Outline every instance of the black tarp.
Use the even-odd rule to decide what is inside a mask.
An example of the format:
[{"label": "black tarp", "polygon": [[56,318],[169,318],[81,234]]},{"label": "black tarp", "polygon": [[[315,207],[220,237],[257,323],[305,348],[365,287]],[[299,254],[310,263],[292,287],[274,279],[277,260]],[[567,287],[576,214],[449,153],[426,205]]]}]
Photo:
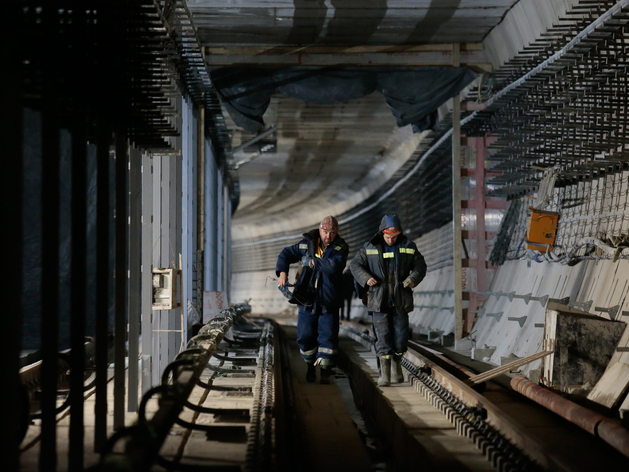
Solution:
[{"label": "black tarp", "polygon": [[264,127],[263,115],[268,107],[272,95],[276,93],[315,104],[336,104],[363,97],[377,91],[384,96],[399,126],[413,125],[415,133],[431,128],[436,124],[438,107],[460,92],[476,78],[476,73],[465,67],[433,67],[411,68],[393,67],[359,68],[328,68],[292,67],[281,69],[244,68],[221,68],[212,72],[213,82],[234,122],[248,132],[257,132]]}]

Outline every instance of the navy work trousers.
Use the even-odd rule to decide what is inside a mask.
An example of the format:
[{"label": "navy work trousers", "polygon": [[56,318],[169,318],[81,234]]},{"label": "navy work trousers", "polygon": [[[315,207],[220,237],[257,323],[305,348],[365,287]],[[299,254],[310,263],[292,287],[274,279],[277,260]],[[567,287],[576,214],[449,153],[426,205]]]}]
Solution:
[{"label": "navy work trousers", "polygon": [[323,306],[319,306],[315,305],[310,312],[303,307],[299,307],[297,330],[297,341],[302,358],[307,362],[312,363],[316,361],[323,366],[332,366],[334,357],[338,348],[339,316],[339,312],[338,308],[327,308]]},{"label": "navy work trousers", "polygon": [[407,349],[409,336],[409,318],[407,313],[399,313],[393,308],[383,312],[373,312],[373,325],[376,336],[376,352],[377,356],[381,356],[404,353]]}]

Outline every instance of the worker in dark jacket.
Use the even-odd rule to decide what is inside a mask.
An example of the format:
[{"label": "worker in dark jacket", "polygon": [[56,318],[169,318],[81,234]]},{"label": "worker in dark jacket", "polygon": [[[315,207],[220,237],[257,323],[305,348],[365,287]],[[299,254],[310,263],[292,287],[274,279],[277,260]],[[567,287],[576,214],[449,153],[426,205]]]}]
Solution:
[{"label": "worker in dark jacket", "polygon": [[320,365],[320,383],[328,383],[338,345],[339,317],[339,310],[343,305],[343,271],[346,265],[348,253],[348,246],[338,234],[338,222],[334,217],[328,216],[321,221],[319,228],[304,234],[302,240],[295,245],[284,248],[278,258],[276,268],[279,289],[286,293],[289,268],[290,264],[300,262],[303,269],[289,300],[299,305],[297,333],[297,340],[302,357],[307,363],[307,382],[316,382],[316,365]]},{"label": "worker in dark jacket", "polygon": [[414,309],[412,289],[420,283],[425,276],[427,267],[423,257],[414,243],[403,234],[400,219],[395,215],[385,215],[382,219],[378,233],[360,249],[350,264],[350,270],[359,284],[364,287],[368,287],[368,309],[373,315],[373,324],[376,337],[376,351],[380,365],[380,374],[378,385],[387,386],[392,382],[403,382],[403,376],[400,362],[403,354],[406,350],[409,337],[409,322],[408,313]]}]

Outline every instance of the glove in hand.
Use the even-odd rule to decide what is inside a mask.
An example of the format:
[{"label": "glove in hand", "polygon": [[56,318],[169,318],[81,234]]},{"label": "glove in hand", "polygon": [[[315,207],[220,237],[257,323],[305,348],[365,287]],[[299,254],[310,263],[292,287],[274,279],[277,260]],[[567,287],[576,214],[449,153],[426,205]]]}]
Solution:
[{"label": "glove in hand", "polygon": [[403,282],[403,287],[406,288],[413,288],[413,282],[410,277],[407,277]]},{"label": "glove in hand", "polygon": [[278,286],[278,288],[282,293],[288,300],[292,300],[293,297],[292,292],[289,291],[289,287],[286,285],[284,286]]},{"label": "glove in hand", "polygon": [[313,261],[313,259],[311,256],[307,256],[307,255],[302,257],[301,262],[302,266],[307,267],[311,267],[311,261]]}]

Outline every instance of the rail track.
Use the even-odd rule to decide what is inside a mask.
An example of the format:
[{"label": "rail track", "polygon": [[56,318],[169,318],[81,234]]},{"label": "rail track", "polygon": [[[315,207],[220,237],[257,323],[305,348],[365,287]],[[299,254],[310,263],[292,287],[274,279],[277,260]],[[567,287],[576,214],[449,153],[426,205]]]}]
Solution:
[{"label": "rail track", "polygon": [[[474,384],[468,380],[476,374],[455,363],[438,352],[416,342],[409,342],[409,348],[402,361],[405,377],[418,393],[434,407],[443,413],[460,435],[467,437],[498,471],[535,471],[542,470],[565,471],[591,470],[591,465],[581,463],[576,459],[580,454],[578,443],[574,443],[567,453],[546,437],[538,436],[534,430],[522,425],[522,418],[534,409],[542,410],[516,394],[492,383]],[[587,445],[591,455],[599,454],[611,470],[626,470],[629,460],[601,442],[595,443],[594,437],[585,435],[585,440],[581,442]],[[369,335],[347,326],[341,329],[350,337],[371,349],[375,339]],[[562,423],[562,427],[572,430],[576,429],[551,413],[545,410],[542,415],[553,416],[554,420]],[[575,431],[576,436],[584,436],[582,431]]]},{"label": "rail track", "polygon": [[[305,382],[299,369],[305,370],[293,337],[271,319],[248,317],[249,305],[238,305],[222,312],[202,328],[163,373],[160,385],[153,387],[143,396],[136,424],[113,433],[101,454],[99,462],[91,467],[92,472],[120,470],[147,472],[159,467],[176,471],[281,471],[294,469],[296,460],[303,470],[318,470],[322,463],[303,463],[303,456],[325,452],[333,456],[341,452],[349,462],[348,444],[358,450],[370,441],[344,439],[336,423],[316,418],[308,434],[317,433],[316,438],[302,435],[304,417],[298,417],[299,406],[306,406],[308,416],[329,416],[330,412],[317,401],[323,397],[339,395],[339,389],[333,385],[319,385]],[[427,457],[397,457],[399,450],[422,449],[418,431],[404,425],[395,406],[411,396],[422,399],[415,422],[424,424],[429,433],[466,443],[441,454],[462,454],[452,460],[462,470],[535,471],[548,470],[567,471],[590,470],[568,460],[549,443],[532,434],[499,405],[493,403],[491,398],[498,398],[491,384],[470,385],[469,379],[476,375],[424,345],[412,342],[402,362],[407,383],[388,388],[378,388],[374,381],[372,337],[344,324],[342,333],[361,344],[347,340],[347,349],[354,352],[354,361],[344,352],[344,369],[349,376],[357,408],[369,402],[388,412],[367,411],[374,421],[374,432],[388,436],[391,465],[377,470],[404,470],[415,466]],[[24,371],[23,381],[36,388],[36,366]],[[330,441],[345,445],[330,454]],[[430,418],[438,415],[434,408],[445,415],[431,425]],[[320,448],[313,451],[303,444],[316,442]],[[338,457],[329,460],[340,470]],[[351,427],[346,430],[356,435],[356,428]],[[360,470],[368,470],[365,460]],[[391,423],[398,423],[394,433]],[[447,467],[433,470],[455,470]],[[335,433],[325,428],[338,428]],[[623,469],[605,467],[610,471]],[[406,418],[413,407],[405,411]]]},{"label": "rail track", "polygon": [[[149,390],[144,396],[140,406],[138,423],[113,435],[97,470],[115,470],[123,466],[135,471],[150,471],[155,463],[169,470],[195,470],[200,467],[209,467],[213,470],[240,471],[275,470],[276,412],[281,395],[276,397],[276,382],[280,382],[278,341],[275,325],[270,321],[254,321],[244,317],[250,310],[249,305],[238,305],[221,313],[202,328],[164,372],[161,384]],[[154,412],[150,418],[147,412],[152,401]]]}]

